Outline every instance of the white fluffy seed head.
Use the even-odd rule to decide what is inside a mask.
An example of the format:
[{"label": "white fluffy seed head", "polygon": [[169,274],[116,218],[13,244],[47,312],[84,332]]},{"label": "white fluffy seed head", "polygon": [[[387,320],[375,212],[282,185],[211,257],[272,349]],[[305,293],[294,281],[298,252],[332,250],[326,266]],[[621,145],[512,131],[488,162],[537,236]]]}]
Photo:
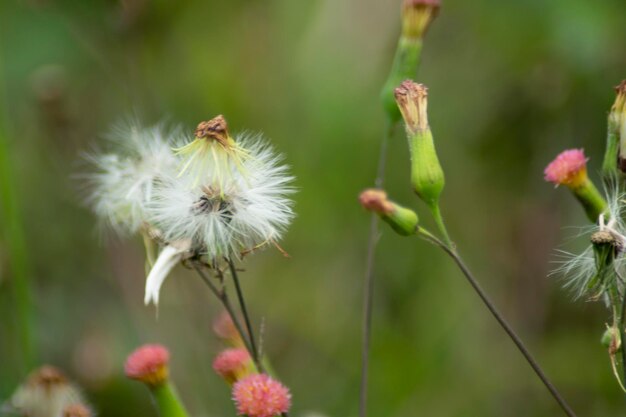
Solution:
[{"label": "white fluffy seed head", "polygon": [[[206,254],[211,260],[223,256],[235,256],[279,239],[293,217],[292,202],[287,196],[294,191],[291,185],[293,179],[286,166],[281,164],[281,157],[258,135],[243,134],[236,138],[237,144],[247,153],[248,157],[216,170],[207,163],[207,172],[202,175],[183,173],[169,176],[163,179],[147,207],[148,221],[162,232],[165,241],[191,240],[193,249]],[[204,179],[198,183],[198,178]]]},{"label": "white fluffy seed head", "polygon": [[107,138],[111,148],[111,152],[95,152],[86,156],[92,167],[92,172],[86,176],[90,190],[87,200],[97,215],[118,232],[135,233],[146,223],[146,206],[153,198],[161,178],[172,175],[178,167],[178,161],[172,150],[176,140],[182,135],[179,129],[167,129],[161,124],[146,129],[134,124],[130,124],[115,129]]},{"label": "white fluffy seed head", "polygon": [[[593,246],[589,244],[583,252],[577,254],[562,250],[558,251],[559,260],[555,261],[559,266],[551,272],[551,275],[559,275],[564,277],[564,287],[572,292],[575,298],[590,297],[594,299],[600,298],[607,300],[604,294],[592,293],[598,288],[589,288],[598,271]],[[623,219],[626,209],[626,195],[618,187],[605,190],[608,204],[608,213],[599,219],[597,224],[582,228],[580,233],[576,237],[584,236],[588,241],[595,232],[608,232],[616,243],[623,245],[626,241],[626,224]],[[620,289],[624,287],[622,277],[626,277],[626,254],[622,248],[616,253],[612,269],[606,277],[616,283]]]}]

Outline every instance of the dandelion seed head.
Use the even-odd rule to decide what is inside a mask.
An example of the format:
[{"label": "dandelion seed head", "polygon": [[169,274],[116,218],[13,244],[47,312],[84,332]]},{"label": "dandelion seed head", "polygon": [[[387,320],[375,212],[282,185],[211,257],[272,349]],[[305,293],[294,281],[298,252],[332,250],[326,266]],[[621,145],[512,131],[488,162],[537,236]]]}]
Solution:
[{"label": "dandelion seed head", "polygon": [[581,177],[586,177],[586,158],[583,149],[571,149],[562,152],[544,169],[544,179],[557,185],[576,185],[581,181]]},{"label": "dandelion seed head", "polygon": [[146,224],[146,205],[152,200],[161,177],[174,174],[178,165],[178,161],[171,148],[181,133],[177,130],[166,130],[162,124],[149,128],[141,128],[135,124],[115,129],[107,138],[113,152],[97,152],[87,155],[87,160],[92,164],[92,173],[85,175],[91,192],[86,200],[97,215],[118,232],[135,233]]},{"label": "dandelion seed head", "polygon": [[83,402],[82,394],[78,388],[58,369],[54,367],[46,365],[32,372],[28,377],[25,383],[19,386],[7,404],[21,415],[33,417],[59,417],[68,405],[76,403]]},{"label": "dandelion seed head", "polygon": [[158,385],[167,380],[169,372],[168,367],[169,359],[170,355],[168,350],[164,346],[156,344],[148,344],[140,347],[130,354],[127,359],[124,367],[125,373],[128,378],[138,380],[152,386]]},{"label": "dandelion seed head", "polygon": [[289,410],[291,403],[291,396],[288,389],[279,382],[264,374],[254,374],[243,379],[234,384],[233,389],[233,399],[236,404],[238,414],[250,417],[273,417],[285,413]]},{"label": "dandelion seed head", "polygon": [[[281,158],[258,136],[240,136],[238,141],[249,157],[241,161],[241,166],[234,162],[225,166],[209,164],[207,169],[212,175],[196,175],[192,174],[171,176],[163,181],[158,189],[158,193],[148,206],[149,222],[161,230],[166,241],[190,239],[193,248],[208,255],[210,259],[233,256],[237,257],[241,253],[278,240],[293,218],[292,202],[287,196],[294,191],[291,185],[293,178],[288,172],[287,167],[281,164]],[[198,178],[204,178],[203,182],[197,182]]]}]

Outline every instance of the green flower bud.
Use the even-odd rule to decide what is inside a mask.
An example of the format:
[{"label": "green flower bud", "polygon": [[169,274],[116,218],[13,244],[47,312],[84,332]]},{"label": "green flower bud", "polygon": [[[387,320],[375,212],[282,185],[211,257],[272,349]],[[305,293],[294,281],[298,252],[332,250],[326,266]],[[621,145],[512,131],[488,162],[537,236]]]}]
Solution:
[{"label": "green flower bud", "polygon": [[607,328],[603,334],[601,339],[601,343],[604,347],[608,349],[610,354],[613,355],[621,351],[622,346],[621,345],[621,337],[617,328],[615,327],[607,327]]},{"label": "green flower bud", "polygon": [[415,235],[418,225],[418,217],[415,212],[407,208],[402,207],[388,200],[387,195],[384,191],[375,189],[369,189],[362,192],[359,198],[361,205],[368,210],[376,213],[386,222],[391,226],[394,231],[403,236]]},{"label": "green flower bud", "polygon": [[414,191],[428,206],[432,208],[438,205],[439,198],[445,184],[444,174],[438,159],[435,148],[432,133],[428,123],[427,112],[427,88],[410,80],[405,80],[395,91],[395,98],[405,123],[411,158],[411,181]]},{"label": "green flower bud", "polygon": [[616,99],[609,113],[608,120],[607,142],[602,171],[605,181],[609,181],[619,176],[620,173],[626,173],[626,79],[616,88],[617,95]]},{"label": "green flower bud", "polygon": [[391,70],[382,90],[381,97],[384,109],[391,121],[395,123],[400,120],[401,115],[395,102],[394,90],[403,80],[415,77],[420,61],[423,38],[431,23],[437,15],[440,5],[438,0],[404,0],[402,8],[402,33],[398,43]]}]

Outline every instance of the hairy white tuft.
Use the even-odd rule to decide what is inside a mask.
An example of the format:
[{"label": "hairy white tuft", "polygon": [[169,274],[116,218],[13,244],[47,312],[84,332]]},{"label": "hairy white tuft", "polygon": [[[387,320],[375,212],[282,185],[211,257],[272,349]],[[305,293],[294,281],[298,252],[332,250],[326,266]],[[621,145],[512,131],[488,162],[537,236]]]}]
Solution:
[{"label": "hairy white tuft", "polygon": [[[218,170],[209,167],[204,175],[172,175],[162,181],[148,207],[149,222],[161,231],[166,241],[191,240],[193,249],[208,255],[209,259],[235,256],[279,239],[293,217],[292,202],[288,197],[294,190],[291,184],[293,180],[286,166],[281,164],[281,157],[258,135],[243,135],[237,139],[239,146],[246,151],[248,157],[238,163],[233,163]],[[204,179],[198,184],[198,178]]]},{"label": "hairy white tuft", "polygon": [[88,154],[87,158],[93,166],[93,172],[86,176],[91,192],[87,200],[97,215],[118,232],[135,233],[143,226],[146,218],[146,206],[153,198],[160,179],[175,172],[178,162],[172,150],[174,139],[181,134],[178,130],[167,130],[161,125],[143,129],[134,124],[115,129],[107,138],[112,148],[111,152]]}]

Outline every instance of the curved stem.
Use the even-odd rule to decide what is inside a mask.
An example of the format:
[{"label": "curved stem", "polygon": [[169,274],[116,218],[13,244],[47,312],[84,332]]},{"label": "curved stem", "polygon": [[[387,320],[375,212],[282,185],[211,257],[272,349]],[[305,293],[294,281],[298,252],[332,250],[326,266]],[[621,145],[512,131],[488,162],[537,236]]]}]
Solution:
[{"label": "curved stem", "polygon": [[250,344],[252,350],[251,354],[255,363],[260,371],[262,368],[256,343],[251,322],[246,306],[243,294],[237,272],[234,264],[231,259],[227,259],[229,266],[230,271],[235,285],[237,295],[240,306],[244,319],[249,336]]},{"label": "curved stem", "polygon": [[442,236],[444,241],[447,246],[453,248],[454,246],[450,238],[446,228],[445,223],[441,214],[440,208],[438,202],[430,207],[431,212],[437,227]]},{"label": "curved stem", "polygon": [[556,401],[568,417],[575,417],[577,416],[548,378],[542,369],[526,347],[521,339],[508,323],[488,296],[481,287],[458,253],[452,248],[424,229],[420,228],[417,233],[438,246],[452,258],[475,291],[479,296],[487,308],[505,331]]},{"label": "curved stem", "polygon": [[[362,325],[361,377],[360,384],[359,407],[359,417],[366,417],[369,361],[372,319],[373,295],[373,285],[374,281],[373,277],[375,252],[379,237],[379,216],[372,212],[368,241],[366,267],[364,281],[363,302]],[[381,141],[375,186],[377,188],[382,188],[384,181],[384,177],[387,155],[388,142],[393,135],[395,124],[388,120],[383,137]]]}]

